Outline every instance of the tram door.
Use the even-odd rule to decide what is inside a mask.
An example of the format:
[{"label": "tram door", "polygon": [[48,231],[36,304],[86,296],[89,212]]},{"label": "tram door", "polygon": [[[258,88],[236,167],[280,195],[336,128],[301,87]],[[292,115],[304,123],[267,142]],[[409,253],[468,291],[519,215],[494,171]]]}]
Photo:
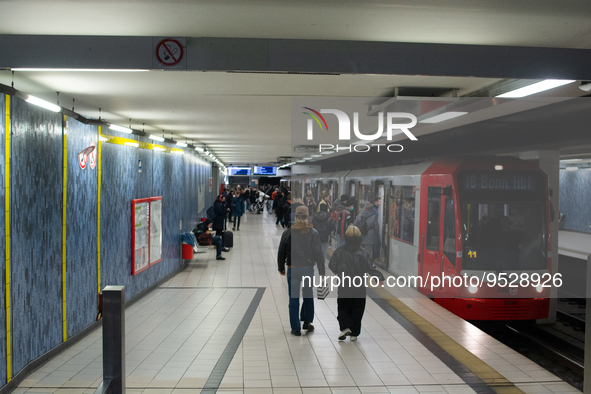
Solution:
[{"label": "tram door", "polygon": [[447,275],[451,274],[455,263],[456,254],[455,247],[455,227],[454,202],[451,196],[451,186],[428,186],[428,198],[426,215],[421,214],[426,222],[421,228],[426,230],[421,233],[420,245],[421,257],[419,264],[419,270],[425,279],[427,275],[432,276],[441,276],[442,271]]},{"label": "tram door", "polygon": [[359,190],[360,182],[356,180],[350,180],[348,185],[348,195],[351,197],[356,197],[356,204],[354,207],[354,214],[357,215],[360,211],[360,206],[359,208],[361,194],[360,196]]},{"label": "tram door", "polygon": [[[377,180],[374,187],[375,193],[375,197],[379,197],[382,199],[382,203],[378,209],[378,215],[380,239],[379,251],[377,256],[374,256],[376,262],[381,268],[388,269],[389,245],[390,238],[388,235],[388,215],[387,208],[390,204],[386,200],[387,192],[386,188],[390,189],[390,182],[386,183]],[[373,203],[373,199],[371,199],[371,203]]]}]

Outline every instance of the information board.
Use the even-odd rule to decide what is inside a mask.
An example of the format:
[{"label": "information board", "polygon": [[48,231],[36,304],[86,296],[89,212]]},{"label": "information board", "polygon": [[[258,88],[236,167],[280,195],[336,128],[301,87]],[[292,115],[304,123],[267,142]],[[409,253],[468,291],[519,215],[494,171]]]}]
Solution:
[{"label": "information board", "polygon": [[162,260],[162,197],[149,198],[132,200],[132,275],[135,275]]},{"label": "information board", "polygon": [[254,175],[276,175],[277,168],[276,167],[268,166],[255,166],[254,169]]},{"label": "information board", "polygon": [[133,231],[135,240],[133,254],[133,268],[134,274],[140,272],[149,267],[149,243],[150,239],[149,226],[149,202],[136,203],[134,209],[134,227]]},{"label": "information board", "polygon": [[251,174],[251,168],[249,167],[234,167],[230,166],[229,168],[228,166],[228,175],[232,176],[239,175],[243,175],[250,176]]}]

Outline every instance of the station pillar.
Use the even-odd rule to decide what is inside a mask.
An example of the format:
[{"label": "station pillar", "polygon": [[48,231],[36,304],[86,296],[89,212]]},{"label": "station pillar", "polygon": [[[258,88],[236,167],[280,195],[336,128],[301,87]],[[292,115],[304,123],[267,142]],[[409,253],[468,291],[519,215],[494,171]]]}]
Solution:
[{"label": "station pillar", "polygon": [[[540,151],[523,152],[519,154],[519,158],[537,164],[540,168],[548,177],[549,188],[551,192],[550,200],[554,214],[551,224],[551,250],[552,266],[551,264],[552,273],[558,272],[558,248],[559,226],[559,168],[560,152],[557,150],[538,150]],[[547,319],[539,319],[536,323],[543,324],[552,324],[556,322],[557,300],[557,288],[551,288],[551,297],[549,309],[549,315]]]}]

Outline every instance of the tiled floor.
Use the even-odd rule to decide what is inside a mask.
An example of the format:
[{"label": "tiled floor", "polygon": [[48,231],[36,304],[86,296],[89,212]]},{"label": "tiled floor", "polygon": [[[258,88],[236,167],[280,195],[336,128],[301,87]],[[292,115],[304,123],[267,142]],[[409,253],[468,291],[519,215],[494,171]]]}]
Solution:
[{"label": "tiled floor", "polygon": [[[304,393],[475,393],[471,387],[372,300],[368,300],[361,336],[357,342],[337,341],[336,298],[316,302],[315,332],[296,337],[290,334],[287,304],[287,283],[276,269],[276,250],[282,230],[274,225],[274,220],[266,214],[258,215],[246,214],[241,230],[234,232],[234,250],[224,254],[227,260],[216,262],[213,250],[197,255],[188,268],[126,310],[126,353],[127,393],[179,394],[186,393],[201,393],[207,382],[215,381],[213,372],[225,371],[218,389],[219,393],[268,393],[281,394]],[[402,301],[458,343],[484,361],[525,393],[574,393],[578,391],[558,378],[427,299],[418,297],[410,291],[396,293]],[[15,393],[94,393],[102,378],[101,331],[97,330],[29,376]],[[231,337],[242,334],[236,330],[247,314],[251,304],[257,307],[239,346],[232,348]],[[265,289],[258,303],[257,290]],[[222,362],[229,352],[228,366]]]}]

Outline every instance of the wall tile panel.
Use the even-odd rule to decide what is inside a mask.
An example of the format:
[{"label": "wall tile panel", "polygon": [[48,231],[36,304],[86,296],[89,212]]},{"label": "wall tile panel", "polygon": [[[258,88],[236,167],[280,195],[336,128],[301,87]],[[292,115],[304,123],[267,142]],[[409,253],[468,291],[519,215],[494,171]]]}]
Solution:
[{"label": "wall tile panel", "polygon": [[[4,277],[6,258],[5,238],[6,234],[5,223],[5,139],[5,122],[6,118],[5,109],[5,95],[0,94],[0,171],[0,203],[1,207],[0,212],[0,268],[2,271],[2,277]],[[6,383],[6,321],[5,308],[0,306],[0,385]],[[0,289],[0,305],[4,307],[6,301],[5,294],[5,281],[3,280]]]},{"label": "wall tile panel", "polygon": [[13,376],[29,362],[45,353],[60,343],[62,336],[62,285],[61,281],[62,223],[62,124],[61,115],[34,106],[21,100],[13,99],[12,111],[11,170],[11,206],[12,334]]},{"label": "wall tile panel", "polygon": [[97,241],[98,165],[92,170],[88,162],[85,169],[81,168],[78,161],[78,154],[93,142],[97,147],[98,141],[98,127],[94,125],[86,125],[73,119],[69,119],[67,134],[67,218],[66,255],[67,267],[66,271],[67,333],[69,337],[80,331],[89,325],[95,320],[97,311]]},{"label": "wall tile panel", "polygon": [[561,213],[565,214],[565,217],[562,229],[567,230],[591,233],[591,200],[591,169],[581,169],[574,171],[569,171],[562,169],[559,176],[560,181],[559,192],[559,209]]}]

